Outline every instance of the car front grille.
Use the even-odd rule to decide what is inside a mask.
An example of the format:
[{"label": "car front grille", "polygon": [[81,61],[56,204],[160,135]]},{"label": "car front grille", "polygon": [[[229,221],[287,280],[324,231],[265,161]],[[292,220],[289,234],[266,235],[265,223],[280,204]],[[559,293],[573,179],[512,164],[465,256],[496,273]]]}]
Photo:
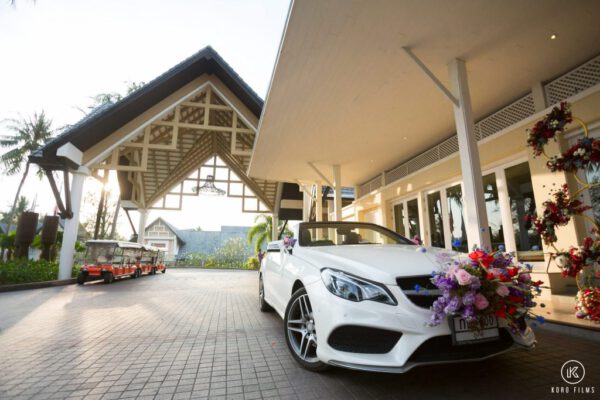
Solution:
[{"label": "car front grille", "polygon": [[433,303],[439,296],[440,292],[431,282],[431,275],[420,275],[422,276],[399,277],[396,280],[397,284],[411,302],[420,307],[429,309]]},{"label": "car front grille", "polygon": [[447,335],[434,337],[424,342],[411,356],[408,361],[422,363],[427,362],[450,361],[456,361],[472,359],[480,359],[506,350],[514,344],[514,340],[510,334],[506,329],[500,329],[500,334],[498,340],[461,345],[453,345],[451,335]]},{"label": "car front grille", "polygon": [[382,354],[387,353],[392,350],[402,335],[402,333],[394,331],[368,327],[352,325],[346,325],[337,328],[331,333],[328,339],[328,343],[333,349],[346,352],[369,354]]}]

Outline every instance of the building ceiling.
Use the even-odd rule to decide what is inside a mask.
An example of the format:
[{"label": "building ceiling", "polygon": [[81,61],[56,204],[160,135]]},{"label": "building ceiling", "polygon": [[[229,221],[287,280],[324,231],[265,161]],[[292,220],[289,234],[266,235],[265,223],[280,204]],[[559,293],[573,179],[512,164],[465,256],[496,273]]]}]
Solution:
[{"label": "building ceiling", "polygon": [[558,0],[453,1],[433,0],[398,1],[394,0],[309,0],[293,2],[259,128],[259,132],[249,174],[263,179],[292,181],[297,180],[322,180],[308,162],[313,163],[331,180],[331,164],[342,165],[342,184],[348,186],[361,184],[378,173],[389,169],[435,145],[455,132],[452,105],[403,51],[402,46],[408,46],[445,85],[449,86],[447,64],[451,59],[460,58],[466,61],[475,119],[482,118],[527,93],[536,82],[547,81],[600,54],[600,2],[592,0],[569,2]]}]

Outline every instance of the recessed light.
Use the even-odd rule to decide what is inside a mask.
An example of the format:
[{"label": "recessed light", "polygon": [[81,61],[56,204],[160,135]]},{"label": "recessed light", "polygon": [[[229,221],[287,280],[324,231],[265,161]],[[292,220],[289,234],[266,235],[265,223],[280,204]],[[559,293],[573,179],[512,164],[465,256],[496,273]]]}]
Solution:
[{"label": "recessed light", "polygon": [[402,138],[405,140],[409,139],[405,136]]},{"label": "recessed light", "polygon": [[558,37],[557,36],[556,34],[552,34],[550,37],[551,40],[554,40]]}]

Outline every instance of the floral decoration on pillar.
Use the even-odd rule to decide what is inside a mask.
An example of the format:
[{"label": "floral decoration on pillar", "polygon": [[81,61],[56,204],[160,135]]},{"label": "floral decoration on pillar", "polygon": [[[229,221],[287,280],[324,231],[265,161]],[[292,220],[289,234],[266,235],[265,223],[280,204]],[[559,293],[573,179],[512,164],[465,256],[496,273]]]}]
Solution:
[{"label": "floral decoration on pillar", "polygon": [[[582,193],[600,184],[584,182],[576,173],[585,169],[591,164],[600,162],[600,140],[589,137],[587,125],[581,120],[572,115],[570,104],[563,102],[533,126],[529,132],[527,142],[532,149],[535,156],[543,155],[548,158],[547,167],[552,172],[560,171],[571,174],[577,183],[577,188],[570,192],[567,185],[551,194],[554,199],[545,201],[543,214],[529,216],[545,243],[554,250],[550,255],[561,271],[563,277],[575,277],[579,288],[576,298],[576,317],[600,323],[600,288],[594,283],[594,279],[599,277],[599,273],[595,271],[600,261],[600,226],[584,212],[591,208],[579,199]],[[569,223],[572,217],[587,218],[594,227],[586,238],[577,246],[572,246],[568,249],[557,249],[556,244],[557,240],[556,229]],[[563,154],[548,156],[544,150],[545,145],[551,140],[557,140],[557,136],[564,133],[567,125],[576,121],[583,130],[585,136]]]}]

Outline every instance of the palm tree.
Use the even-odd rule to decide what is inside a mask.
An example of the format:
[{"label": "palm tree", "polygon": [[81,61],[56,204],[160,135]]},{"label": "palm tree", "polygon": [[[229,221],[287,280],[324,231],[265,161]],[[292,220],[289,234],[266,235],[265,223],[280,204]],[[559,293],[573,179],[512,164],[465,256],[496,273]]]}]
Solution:
[{"label": "palm tree", "polygon": [[23,170],[22,177],[15,196],[8,222],[7,232],[10,232],[11,227],[15,214],[17,203],[24,183],[29,171],[30,165],[28,160],[28,156],[48,141],[52,135],[52,131],[51,127],[52,121],[48,119],[43,110],[39,114],[34,112],[33,117],[27,118],[9,120],[8,129],[13,133],[9,135],[0,136],[0,147],[10,149],[0,156],[0,162],[4,167],[4,172],[8,175],[13,175],[19,173]]},{"label": "palm tree", "polygon": [[[273,240],[272,235],[272,227],[273,221],[272,216],[261,214],[256,217],[255,220],[256,224],[248,231],[248,243],[251,244],[254,240],[254,248],[256,253],[267,243]],[[283,228],[285,234],[291,236],[292,232],[288,230],[285,221],[279,221],[278,226],[278,230],[280,233]]]}]

